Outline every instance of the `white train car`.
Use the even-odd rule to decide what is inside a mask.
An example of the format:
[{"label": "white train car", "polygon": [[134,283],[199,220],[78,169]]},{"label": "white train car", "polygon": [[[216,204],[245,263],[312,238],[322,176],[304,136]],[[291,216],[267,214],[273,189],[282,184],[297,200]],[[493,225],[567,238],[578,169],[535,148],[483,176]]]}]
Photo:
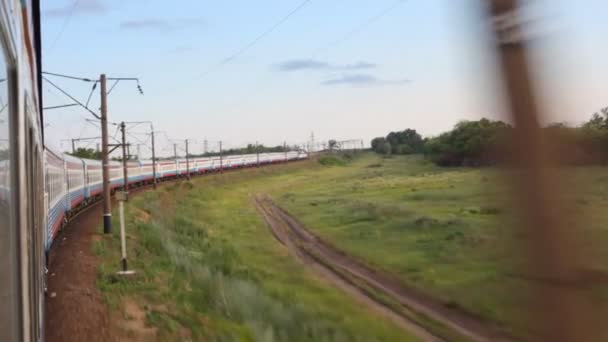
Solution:
[{"label": "white train car", "polygon": [[49,249],[55,237],[66,220],[66,214],[69,208],[68,203],[68,195],[65,168],[65,162],[63,155],[55,153],[47,149],[44,154],[45,183],[47,222],[45,241],[45,251]]},{"label": "white train car", "polygon": [[85,197],[88,203],[89,201],[102,195],[103,186],[102,162],[98,160],[82,159],[84,163],[85,167]]},{"label": "white train car", "polygon": [[85,164],[83,160],[66,154],[63,155],[65,167],[65,176],[67,180],[68,202],[68,210],[74,210],[83,204],[85,197]]},{"label": "white train car", "polygon": [[38,341],[43,339],[44,287],[44,252],[47,228],[44,197],[45,182],[43,170],[44,165],[41,116],[39,47],[40,43],[39,0],[22,0],[18,1],[0,1],[0,79],[0,180],[2,188],[0,198],[0,283],[0,341]]}]

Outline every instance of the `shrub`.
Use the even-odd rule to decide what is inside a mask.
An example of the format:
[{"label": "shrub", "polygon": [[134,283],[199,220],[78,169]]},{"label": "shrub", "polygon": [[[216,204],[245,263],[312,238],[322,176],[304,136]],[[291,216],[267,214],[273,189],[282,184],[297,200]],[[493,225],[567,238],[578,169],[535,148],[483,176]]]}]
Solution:
[{"label": "shrub", "polygon": [[342,156],[332,154],[330,155],[324,155],[319,158],[318,161],[321,165],[328,166],[344,166],[348,163],[347,162]]}]

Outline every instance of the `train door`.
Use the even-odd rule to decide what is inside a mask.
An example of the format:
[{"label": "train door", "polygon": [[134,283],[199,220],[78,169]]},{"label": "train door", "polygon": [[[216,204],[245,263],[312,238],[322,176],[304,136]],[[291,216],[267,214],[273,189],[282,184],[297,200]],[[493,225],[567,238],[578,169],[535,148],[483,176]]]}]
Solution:
[{"label": "train door", "polygon": [[[40,148],[32,124],[26,119],[27,125],[27,134],[25,150],[26,190],[28,201],[26,201],[27,209],[27,228],[26,232],[29,260],[28,264],[30,283],[28,284],[29,290],[31,321],[31,333],[32,341],[42,340],[43,303],[43,288],[44,264],[42,251],[44,250],[43,239],[43,224],[42,201],[40,194],[43,189]],[[32,118],[29,114],[28,106],[26,106],[26,118]]]}]

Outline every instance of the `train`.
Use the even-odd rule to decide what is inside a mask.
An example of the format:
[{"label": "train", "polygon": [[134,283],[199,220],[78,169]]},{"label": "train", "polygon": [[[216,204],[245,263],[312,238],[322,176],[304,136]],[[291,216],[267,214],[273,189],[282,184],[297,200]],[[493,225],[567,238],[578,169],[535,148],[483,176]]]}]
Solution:
[{"label": "train", "polygon": [[[45,201],[47,217],[45,233],[43,237],[45,244],[44,248],[47,254],[62,227],[66,225],[71,217],[92,203],[102,198],[102,161],[78,158],[67,154],[55,152],[45,147],[44,154]],[[110,161],[109,166],[109,180],[111,192],[121,189],[130,189],[174,179],[264,165],[295,161],[308,158],[308,154],[304,151],[287,151],[281,152],[219,156],[162,160],[138,160],[128,161],[125,166],[122,162]],[[127,176],[125,182],[124,173],[125,167]]]},{"label": "train", "polygon": [[[0,0],[0,113],[0,341],[44,341],[44,315],[46,266],[49,252],[60,231],[75,214],[102,197],[102,165],[100,161],[79,158],[45,148],[44,139],[41,56],[40,0]],[[308,157],[304,151],[235,155],[169,160],[144,160],[128,162],[126,180],[122,163],[113,161],[109,164],[111,190],[128,189],[188,176],[302,159]]]}]

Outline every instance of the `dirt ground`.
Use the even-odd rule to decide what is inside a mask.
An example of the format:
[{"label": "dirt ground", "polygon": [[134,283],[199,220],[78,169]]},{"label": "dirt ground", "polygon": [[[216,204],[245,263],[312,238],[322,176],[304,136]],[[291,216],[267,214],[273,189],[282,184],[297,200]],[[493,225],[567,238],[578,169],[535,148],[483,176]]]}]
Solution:
[{"label": "dirt ground", "polygon": [[374,269],[356,258],[341,251],[312,233],[285,211],[277,206],[266,195],[255,196],[254,202],[270,228],[275,238],[306,264],[320,271],[325,278],[352,295],[359,301],[415,334],[422,339],[428,341],[449,339],[454,337],[439,337],[419,321],[414,321],[399,308],[389,307],[370,293],[369,288],[390,298],[408,311],[423,315],[434,321],[442,324],[464,339],[478,341],[512,341],[511,337],[503,334],[490,323],[481,321],[466,313],[447,307],[440,302],[405,285],[389,274]]},{"label": "dirt ground", "polygon": [[46,303],[46,342],[116,341],[111,331],[110,320],[108,309],[96,284],[98,260],[91,248],[93,241],[102,238],[102,234],[96,230],[101,221],[102,213],[102,206],[98,203],[78,215],[64,230],[59,236],[52,249],[50,257],[48,279],[48,291]]}]

